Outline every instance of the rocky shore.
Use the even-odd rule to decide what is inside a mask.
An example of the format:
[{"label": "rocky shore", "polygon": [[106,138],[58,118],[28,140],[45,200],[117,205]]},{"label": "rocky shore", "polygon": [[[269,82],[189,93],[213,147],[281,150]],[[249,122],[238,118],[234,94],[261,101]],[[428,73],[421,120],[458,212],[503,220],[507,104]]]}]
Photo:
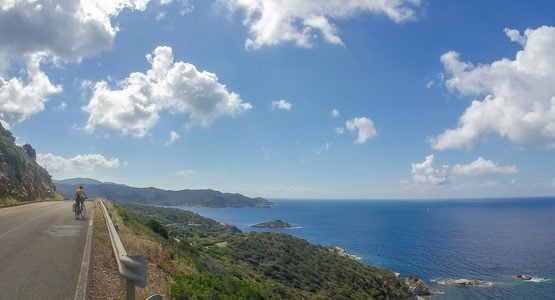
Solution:
[{"label": "rocky shore", "polygon": [[361,258],[355,255],[349,253],[344,249],[340,247],[334,246],[332,246],[327,249],[331,250],[329,251],[343,257],[349,258],[353,260],[360,260]]}]

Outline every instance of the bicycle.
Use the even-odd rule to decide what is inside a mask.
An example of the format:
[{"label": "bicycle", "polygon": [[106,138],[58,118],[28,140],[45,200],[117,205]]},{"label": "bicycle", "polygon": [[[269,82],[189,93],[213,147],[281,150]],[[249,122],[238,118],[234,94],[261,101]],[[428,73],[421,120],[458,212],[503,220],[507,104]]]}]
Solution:
[{"label": "bicycle", "polygon": [[86,207],[84,204],[84,199],[81,201],[79,201],[79,205],[76,204],[78,203],[73,203],[73,211],[75,214],[75,219],[77,220],[81,218],[82,219],[86,218],[85,217],[86,211]]}]

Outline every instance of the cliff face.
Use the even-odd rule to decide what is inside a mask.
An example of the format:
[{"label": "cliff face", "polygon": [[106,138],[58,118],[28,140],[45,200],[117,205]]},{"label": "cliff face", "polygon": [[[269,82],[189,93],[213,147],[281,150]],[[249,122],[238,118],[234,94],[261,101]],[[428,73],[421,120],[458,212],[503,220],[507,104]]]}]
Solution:
[{"label": "cliff face", "polygon": [[28,201],[33,201],[50,199],[55,197],[55,187],[48,172],[43,168],[37,164],[35,151],[29,144],[22,147],[16,145],[15,140],[10,131],[6,130],[0,123],[0,204],[4,203]]}]

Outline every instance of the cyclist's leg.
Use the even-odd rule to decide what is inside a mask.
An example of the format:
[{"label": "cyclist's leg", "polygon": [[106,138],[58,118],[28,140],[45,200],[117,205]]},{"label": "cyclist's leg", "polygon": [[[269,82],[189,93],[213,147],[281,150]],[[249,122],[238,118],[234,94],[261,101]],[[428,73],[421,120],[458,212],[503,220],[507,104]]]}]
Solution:
[{"label": "cyclist's leg", "polygon": [[84,199],[85,201],[84,197],[81,197],[80,201],[81,203],[81,207],[80,211],[83,218],[85,214],[85,208]]}]

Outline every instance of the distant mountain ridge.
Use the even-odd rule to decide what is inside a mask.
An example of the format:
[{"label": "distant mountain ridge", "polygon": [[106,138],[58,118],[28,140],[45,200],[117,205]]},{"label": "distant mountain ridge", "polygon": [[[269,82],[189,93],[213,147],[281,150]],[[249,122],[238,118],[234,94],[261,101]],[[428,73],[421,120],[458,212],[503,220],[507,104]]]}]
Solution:
[{"label": "distant mountain ridge", "polygon": [[54,183],[57,184],[76,185],[76,186],[81,185],[99,185],[104,183],[102,182],[94,179],[86,178],[69,178],[71,179],[55,180],[54,179]]},{"label": "distant mountain ridge", "polygon": [[77,186],[81,185],[85,188],[86,193],[89,198],[102,197],[120,202],[172,206],[207,207],[270,207],[274,204],[263,198],[252,198],[236,193],[224,193],[210,189],[200,190],[192,190],[188,189],[176,191],[165,190],[153,187],[143,188],[133,187],[121,184],[102,182],[94,179],[86,178],[70,178],[72,179],[54,180],[57,190],[66,198],[72,199],[75,190]]}]

